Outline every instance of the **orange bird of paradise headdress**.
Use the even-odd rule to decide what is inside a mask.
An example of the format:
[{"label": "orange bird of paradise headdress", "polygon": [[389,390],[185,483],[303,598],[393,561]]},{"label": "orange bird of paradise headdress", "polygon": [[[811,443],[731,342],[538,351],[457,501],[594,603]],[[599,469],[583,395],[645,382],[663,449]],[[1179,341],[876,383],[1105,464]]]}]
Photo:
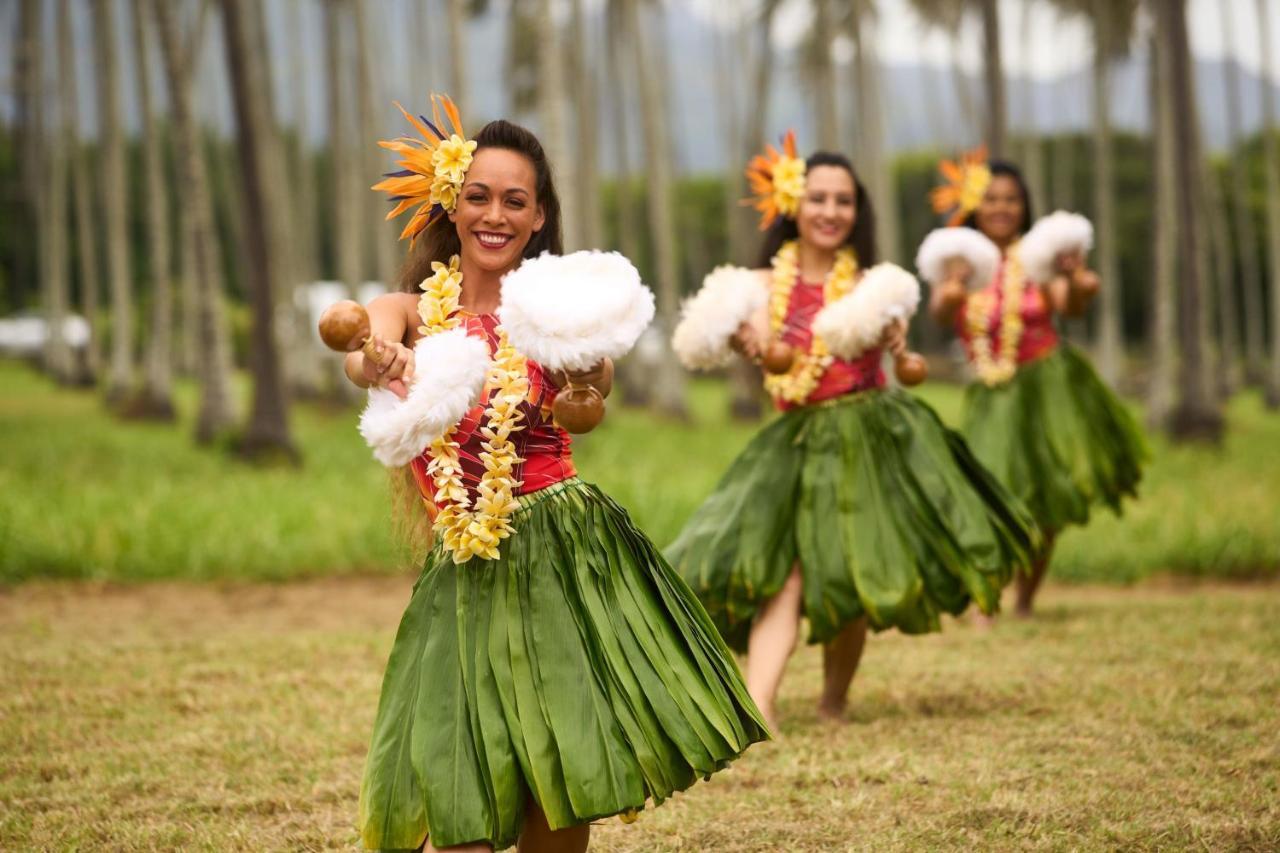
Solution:
[{"label": "orange bird of paradise headdress", "polygon": [[961,224],[980,204],[991,179],[986,146],[982,145],[962,156],[959,161],[944,160],[939,163],[939,171],[946,182],[930,191],[930,200],[935,212],[939,214],[951,213],[946,224],[953,226]]},{"label": "orange bird of paradise headdress", "polygon": [[806,169],[805,161],[797,156],[794,131],[789,130],[782,139],[781,151],[767,144],[765,153],[752,158],[745,171],[754,198],[744,200],[743,204],[753,205],[761,214],[760,230],[767,230],[779,216],[795,218],[804,193]]},{"label": "orange bird of paradise headdress", "polygon": [[[418,236],[435,221],[455,209],[467,169],[471,164],[477,143],[466,138],[456,106],[448,96],[432,93],[432,121],[423,116],[413,117],[397,101],[396,106],[423,138],[399,137],[393,140],[379,140],[379,145],[400,155],[401,171],[386,174],[383,180],[372,186],[373,190],[387,193],[395,205],[385,218],[390,220],[413,207],[418,207],[401,233],[400,239],[409,238],[411,247]],[[441,116],[442,112],[449,122],[447,134]]]}]

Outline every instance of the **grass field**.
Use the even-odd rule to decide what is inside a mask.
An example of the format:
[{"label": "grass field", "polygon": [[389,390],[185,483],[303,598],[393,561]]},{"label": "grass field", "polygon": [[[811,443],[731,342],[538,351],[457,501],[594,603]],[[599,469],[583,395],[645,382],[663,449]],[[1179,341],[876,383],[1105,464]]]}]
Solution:
[{"label": "grass field", "polygon": [[[914,639],[892,634],[872,637],[845,725],[820,724],[814,712],[821,664],[816,649],[802,649],[782,686],[783,743],[754,746],[734,767],[625,826],[611,819],[594,831],[594,851],[1195,850],[1274,851],[1280,842],[1280,585],[1143,585],[1138,588],[1050,585],[1036,622],[1001,621],[990,633],[952,622],[942,634]],[[411,584],[408,577],[314,579],[292,584],[24,584],[0,596],[0,850],[336,850],[356,847],[355,800],[383,664]]]},{"label": "grass field", "polygon": [[[41,577],[134,581],[164,578],[273,580],[322,575],[404,571],[409,560],[390,532],[388,478],[370,457],[355,430],[356,409],[295,406],[294,431],[307,463],[301,470],[248,468],[219,448],[198,449],[191,443],[192,388],[181,388],[179,426],[121,422],[108,415],[93,394],[57,389],[23,365],[0,363],[0,584]],[[1125,582],[1163,573],[1219,577],[1275,576],[1280,567],[1280,415],[1267,414],[1255,396],[1240,396],[1229,408],[1230,431],[1223,449],[1172,448],[1156,440],[1156,458],[1138,500],[1120,520],[1104,512],[1085,530],[1064,535],[1053,568],[1058,579]],[[693,422],[684,425],[614,406],[604,427],[578,441],[576,456],[581,473],[617,498],[658,544],[668,542],[758,427],[728,422],[723,387],[712,381],[692,385]],[[952,424],[958,420],[962,393],[951,385],[925,384],[922,393]]]}]

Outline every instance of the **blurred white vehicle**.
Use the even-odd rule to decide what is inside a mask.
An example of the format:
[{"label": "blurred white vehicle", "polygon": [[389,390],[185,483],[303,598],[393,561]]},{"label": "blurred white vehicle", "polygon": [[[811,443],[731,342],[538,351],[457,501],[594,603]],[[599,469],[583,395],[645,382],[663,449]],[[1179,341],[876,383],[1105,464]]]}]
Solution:
[{"label": "blurred white vehicle", "polygon": [[[324,311],[335,302],[350,298],[350,293],[345,285],[336,281],[316,281],[295,288],[295,310],[305,312],[313,341],[318,346],[323,347],[318,328],[319,320]],[[357,288],[357,301],[364,305],[378,296],[387,292],[387,287],[380,282],[366,281]]]},{"label": "blurred white vehicle", "polygon": [[[0,356],[37,357],[41,355],[48,339],[49,327],[47,320],[41,313],[34,311],[25,311],[0,319]],[[75,314],[68,314],[62,318],[62,332],[64,340],[72,351],[82,351],[87,347],[90,336],[90,327],[85,317]]]}]

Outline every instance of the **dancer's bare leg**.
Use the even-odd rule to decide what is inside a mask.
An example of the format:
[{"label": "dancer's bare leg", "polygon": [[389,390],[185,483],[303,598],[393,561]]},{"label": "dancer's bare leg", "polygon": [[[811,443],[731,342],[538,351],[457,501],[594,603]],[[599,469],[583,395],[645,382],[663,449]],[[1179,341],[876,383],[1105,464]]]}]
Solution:
[{"label": "dancer's bare leg", "polygon": [[868,624],[865,616],[847,624],[834,639],[825,645],[823,650],[824,686],[818,709],[819,717],[831,720],[842,720],[846,707],[849,688],[858,668],[865,644]]},{"label": "dancer's bare leg", "polygon": [[775,701],[786,663],[797,643],[801,612],[802,582],[798,563],[777,594],[763,606],[750,632],[745,678],[748,691],[762,713],[770,729],[777,732]]},{"label": "dancer's bare leg", "polygon": [[1035,596],[1047,572],[1054,545],[1054,533],[1045,533],[1045,547],[1041,556],[1032,567],[1031,573],[1027,574],[1018,573],[1016,580],[1016,596],[1015,614],[1022,618],[1029,618],[1032,614]]},{"label": "dancer's bare leg", "polygon": [[518,853],[584,853],[588,848],[590,832],[590,823],[558,830],[551,830],[544,813],[532,800],[528,805],[522,830],[517,847]]}]

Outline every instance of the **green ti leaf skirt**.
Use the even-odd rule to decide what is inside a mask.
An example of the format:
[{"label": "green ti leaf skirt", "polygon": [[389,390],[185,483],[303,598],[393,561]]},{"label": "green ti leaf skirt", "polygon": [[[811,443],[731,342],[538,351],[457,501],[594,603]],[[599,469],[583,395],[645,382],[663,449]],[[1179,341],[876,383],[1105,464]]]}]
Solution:
[{"label": "green ti leaf skirt", "polygon": [[665,553],[703,602],[721,634],[736,649],[745,650],[751,625],[761,606],[779,592],[793,565],[799,563],[803,584],[803,609],[812,643],[829,641],[852,620],[865,616],[876,630],[896,627],[910,634],[939,630],[941,613],[959,614],[973,601],[985,613],[997,610],[1001,588],[1032,560],[1041,543],[1030,514],[979,464],[960,435],[944,426],[929,406],[902,390],[871,390],[788,411],[766,426],[750,443]]},{"label": "green ti leaf skirt", "polygon": [[594,487],[573,479],[525,497],[499,561],[456,564],[438,549],[430,556],[404,615],[387,666],[361,793],[359,827],[367,849],[417,849],[428,836],[439,847],[482,841],[501,849],[516,842],[529,801],[538,803],[553,830],[644,808],[723,768],[753,742],[768,739],[767,731],[730,653],[691,591],[618,505]]},{"label": "green ti leaf skirt", "polygon": [[964,432],[976,456],[1007,488],[1025,503],[1045,531],[1056,532],[1071,524],[1086,524],[1093,504],[1104,504],[1119,513],[1122,497],[1134,495],[1150,453],[1141,429],[1127,408],[1105,384],[1078,350],[1065,343],[1047,356],[1020,367],[1013,380],[993,388],[976,382],[967,390]]}]

